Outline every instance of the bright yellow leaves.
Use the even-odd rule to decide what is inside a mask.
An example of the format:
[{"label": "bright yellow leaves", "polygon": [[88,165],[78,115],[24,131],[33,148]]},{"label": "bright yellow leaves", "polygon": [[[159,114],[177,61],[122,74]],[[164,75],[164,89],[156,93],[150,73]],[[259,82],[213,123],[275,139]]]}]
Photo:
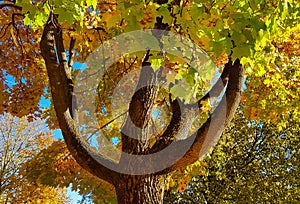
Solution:
[{"label": "bright yellow leaves", "polygon": [[233,19],[229,17],[230,18],[224,19],[223,20],[224,24],[224,28],[227,29],[229,29],[232,25],[234,22],[234,20]]},{"label": "bright yellow leaves", "polygon": [[[288,58],[298,57],[299,59],[300,55],[300,24],[295,28],[287,28],[285,32],[285,35],[283,35],[278,38],[277,37],[277,41],[273,41],[275,45],[275,47],[280,53],[284,53],[286,54]],[[300,59],[296,60],[299,64],[299,60]]]},{"label": "bright yellow leaves", "polygon": [[251,71],[247,73],[249,80],[247,80],[247,88],[244,94],[245,99],[244,103],[246,104],[245,111],[246,115],[250,117],[251,120],[260,120],[260,119],[277,124],[281,128],[285,125],[286,116],[292,111],[296,116],[299,113],[299,103],[300,71],[300,55],[299,51],[300,37],[300,27],[298,26],[291,28],[287,28],[283,30],[279,30],[276,34],[270,35],[260,35],[270,38],[264,40],[264,43],[258,42],[256,47],[257,51],[251,60],[247,59],[250,63],[245,65],[251,67]]},{"label": "bright yellow leaves", "polygon": [[211,105],[209,100],[205,100],[200,102],[201,106],[201,111],[203,111],[205,113],[209,113],[211,110]]}]

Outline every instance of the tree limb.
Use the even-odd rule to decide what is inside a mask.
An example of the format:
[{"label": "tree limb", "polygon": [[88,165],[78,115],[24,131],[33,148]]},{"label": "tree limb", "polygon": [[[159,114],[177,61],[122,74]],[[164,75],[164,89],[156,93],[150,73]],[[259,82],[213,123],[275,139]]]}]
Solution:
[{"label": "tree limb", "polygon": [[186,124],[187,118],[182,115],[183,109],[191,109],[195,108],[197,112],[198,107],[200,109],[200,113],[198,114],[201,114],[202,110],[201,108],[202,106],[201,102],[207,100],[216,100],[220,95],[226,86],[228,82],[229,70],[231,65],[230,63],[232,62],[228,62],[225,66],[225,67],[221,75],[210,91],[204,96],[194,104],[184,105],[183,103],[179,104],[181,102],[177,100],[177,99],[171,102],[172,112],[173,114],[170,122],[165,131],[159,139],[159,141],[155,143],[151,150],[151,154],[159,151],[165,148],[173,142],[174,138],[183,138],[179,135],[183,132],[179,130],[182,129]]},{"label": "tree limb", "polygon": [[[75,120],[71,113],[75,110],[72,106],[72,91],[69,86],[73,86],[72,81],[68,77],[68,73],[66,73],[68,69],[68,65],[65,60],[64,51],[60,26],[57,22],[55,14],[51,14],[44,28],[42,39],[40,44],[42,55],[45,61],[48,74],[53,102],[57,118],[63,134],[66,143],[69,150],[78,163],[85,169],[94,175],[111,183],[115,178],[116,173],[106,166],[114,167],[117,164],[91,151],[88,144],[84,143]],[[56,53],[54,48],[55,44],[58,52]],[[59,60],[57,62],[57,55]]]},{"label": "tree limb", "polygon": [[162,174],[174,171],[174,170],[183,169],[188,165],[192,164],[198,160],[200,156],[204,154],[217,142],[225,127],[229,124],[240,101],[241,96],[242,92],[242,87],[244,80],[244,72],[243,68],[238,59],[237,59],[232,67],[231,60],[228,65],[229,76],[229,80],[226,91],[221,101],[218,106],[214,111],[211,116],[196,133],[184,140],[175,141],[173,145],[173,152],[179,151],[188,147],[186,146],[191,146],[182,158],[181,158],[175,163],[171,166],[157,174]]},{"label": "tree limb", "polygon": [[75,41],[76,41],[72,36],[71,39],[69,49],[69,53],[68,66],[70,70],[71,73],[72,71],[73,61],[74,53],[73,49],[75,45]]}]

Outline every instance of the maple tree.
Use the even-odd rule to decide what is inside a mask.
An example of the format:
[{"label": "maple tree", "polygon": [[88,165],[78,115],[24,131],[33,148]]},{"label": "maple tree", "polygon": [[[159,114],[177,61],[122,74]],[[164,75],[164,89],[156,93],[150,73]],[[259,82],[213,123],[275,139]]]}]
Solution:
[{"label": "maple tree", "polygon": [[[71,1],[29,1],[19,0],[16,5],[9,2],[1,5],[1,62],[4,69],[0,73],[1,80],[0,89],[4,94],[0,96],[1,112],[6,111],[18,116],[33,114],[40,117],[41,113],[38,105],[41,95],[49,99],[49,94],[45,87],[50,83],[49,89],[52,93],[52,106],[43,113],[53,128],[60,126],[62,130],[68,149],[80,165],[94,175],[113,184],[116,188],[119,203],[135,202],[140,203],[147,201],[157,203],[162,201],[163,189],[169,173],[187,166],[197,161],[215,142],[232,117],[240,99],[243,80],[243,70],[241,63],[245,67],[247,88],[242,99],[246,114],[253,120],[261,119],[279,124],[280,129],[284,127],[291,110],[294,117],[299,118],[299,94],[296,90],[299,86],[299,12],[299,3],[295,1],[184,1]],[[74,105],[72,87],[76,86],[76,77],[81,76],[83,70],[73,69],[72,62],[85,62],[93,51],[106,41],[121,34],[137,30],[154,29],[170,31],[192,41],[203,49],[187,47],[192,42],[170,41],[169,44],[176,45],[172,51],[180,55],[164,54],[163,46],[166,32],[151,33],[155,37],[149,44],[158,45],[158,50],[145,48],[134,53],[127,53],[121,49],[124,55],[113,63],[103,76],[100,82],[95,84],[98,93],[95,98],[97,121],[103,134],[110,140],[117,137],[119,142],[116,148],[122,150],[120,164],[127,166],[127,174],[117,173],[110,169],[120,169],[117,164],[98,155],[95,160],[95,151],[101,151],[92,145],[96,141],[91,139],[92,132],[86,132],[82,137],[79,133],[76,121],[77,115],[80,121],[88,115],[81,105],[89,102],[89,96],[85,100],[79,99],[78,114]],[[141,170],[145,171],[154,167],[139,160],[130,160],[125,153],[143,155],[161,151],[171,143],[175,152],[184,147],[192,140],[192,147],[185,155],[173,164],[160,171],[146,175],[140,176],[129,175],[134,171],[133,164],[143,164]],[[143,66],[138,83],[161,80],[166,82],[167,90],[148,85],[131,95],[123,90],[124,94],[131,97],[127,104],[114,107],[114,103],[111,99],[118,84],[126,74]],[[148,142],[139,141],[129,138],[124,132],[150,139],[148,133],[134,133],[126,119],[128,114],[136,126],[145,128],[155,125],[161,134]],[[205,72],[198,73],[197,66],[203,65],[198,55],[206,55],[216,63],[218,69],[208,66]],[[115,149],[110,147],[99,137],[95,137],[98,145],[106,148],[103,153],[114,159]],[[153,109],[158,110],[159,116],[167,120],[163,122],[144,113]],[[157,77],[163,65],[174,71],[169,74],[162,71],[161,78]],[[223,73],[212,87],[211,83],[217,70]],[[224,92],[223,100],[209,105],[208,101],[213,98],[221,98]],[[201,150],[203,142],[208,134],[211,142]],[[94,60],[87,61],[91,66],[105,61]],[[214,119],[223,117],[223,121],[213,124]],[[118,47],[110,47],[114,52],[118,53]],[[201,113],[198,119],[196,115],[198,107]],[[112,168],[101,165],[102,161]],[[13,79],[13,84],[8,84],[9,79]],[[209,125],[213,132],[207,132]],[[172,153],[165,155],[172,159]],[[191,124],[191,120],[195,120],[197,124]],[[191,133],[191,137],[185,137]]]},{"label": "maple tree", "polygon": [[54,141],[49,131],[45,129],[43,120],[36,120],[31,122],[30,123],[26,117],[19,118],[15,117],[8,113],[6,114],[0,115],[0,189],[0,203],[21,203],[25,202],[32,203],[47,203],[51,201],[51,203],[62,203],[66,200],[65,193],[63,188],[48,186],[33,182],[29,182],[27,178],[28,173],[22,165],[36,156],[38,152],[49,146]]}]

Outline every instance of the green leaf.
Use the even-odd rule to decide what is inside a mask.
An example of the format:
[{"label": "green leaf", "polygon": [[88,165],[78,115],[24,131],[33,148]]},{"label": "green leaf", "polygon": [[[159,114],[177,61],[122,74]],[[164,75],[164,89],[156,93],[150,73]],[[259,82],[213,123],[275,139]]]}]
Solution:
[{"label": "green leaf", "polygon": [[178,84],[174,85],[170,90],[170,93],[174,96],[179,98],[182,99],[187,95],[187,92],[184,87]]},{"label": "green leaf", "polygon": [[236,58],[249,57],[251,53],[251,47],[247,45],[243,45],[245,46],[241,46],[233,48],[233,52],[232,55],[233,60],[238,59]]},{"label": "green leaf", "polygon": [[199,5],[194,3],[192,4],[191,4],[189,13],[194,21],[197,21],[198,19],[201,15],[202,14],[204,13],[204,8],[203,6],[199,6]]},{"label": "green leaf", "polygon": [[164,6],[160,7],[158,11],[160,12],[158,14],[162,16],[163,16],[163,23],[165,23],[170,24],[172,20],[171,14],[167,7],[168,6]]},{"label": "green leaf", "polygon": [[26,13],[34,14],[36,13],[36,9],[34,5],[31,3],[25,2],[19,5],[22,6],[22,12],[28,14]]},{"label": "green leaf", "polygon": [[74,21],[74,13],[66,10],[67,9],[61,8],[57,8],[56,10],[55,8],[55,12],[59,15],[59,21],[62,22],[66,22],[70,24],[72,24]]},{"label": "green leaf", "polygon": [[127,25],[126,24],[125,31],[126,32],[128,32],[137,30],[141,29],[141,26],[139,22],[142,18],[139,18],[138,20],[137,16],[133,15],[128,15],[130,16],[126,17],[125,21]]},{"label": "green leaf", "polygon": [[162,59],[152,59],[151,62],[151,66],[154,71],[157,71],[162,65]]},{"label": "green leaf", "polygon": [[29,16],[29,14],[25,14],[24,23],[26,25],[32,25],[33,22],[32,21]]},{"label": "green leaf", "polygon": [[245,36],[239,31],[235,31],[232,33],[232,37],[231,37],[234,42],[235,45],[238,46],[242,44],[247,40]]},{"label": "green leaf", "polygon": [[49,4],[44,4],[43,8],[46,15],[49,15],[50,13],[50,9]]},{"label": "green leaf", "polygon": [[196,73],[198,72],[193,68],[191,67],[189,68],[187,73],[182,75],[184,80],[190,85],[193,86],[195,82],[194,80],[195,74]]},{"label": "green leaf", "polygon": [[36,18],[36,25],[38,26],[42,26],[46,23],[47,19],[47,17],[44,13],[40,12],[35,16]]}]

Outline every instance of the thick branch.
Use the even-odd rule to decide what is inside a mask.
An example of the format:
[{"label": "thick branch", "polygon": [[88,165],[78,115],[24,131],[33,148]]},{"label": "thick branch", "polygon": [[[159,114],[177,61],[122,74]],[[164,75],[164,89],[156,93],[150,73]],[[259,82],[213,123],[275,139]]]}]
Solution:
[{"label": "thick branch", "polygon": [[149,122],[151,118],[151,112],[155,101],[157,96],[157,92],[158,88],[157,83],[157,76],[158,72],[154,72],[151,67],[151,63],[147,61],[151,55],[149,49],[147,49],[142,64],[142,68],[140,74],[139,81],[136,87],[136,91],[131,100],[129,106],[129,115],[122,130],[122,151],[127,153],[134,154],[144,154],[148,151],[149,147],[148,142],[149,138]]},{"label": "thick branch", "polygon": [[174,141],[174,138],[184,138],[186,137],[179,135],[184,131],[179,131],[182,129],[187,125],[186,123],[188,122],[186,117],[184,117],[182,113],[184,109],[188,109],[192,110],[193,109],[197,111],[198,107],[200,109],[200,113],[198,114],[201,114],[202,110],[201,108],[202,106],[201,102],[207,100],[215,101],[221,94],[226,86],[228,82],[229,76],[229,70],[231,66],[231,62],[228,62],[225,66],[225,67],[221,75],[210,91],[198,101],[194,104],[189,105],[179,104],[180,102],[178,100],[174,100],[171,105],[172,105],[172,112],[173,114],[170,122],[168,126],[165,131],[159,139],[159,140],[151,149],[151,153],[157,152],[165,148],[169,145]]},{"label": "thick branch", "polygon": [[[76,122],[72,116],[72,94],[70,88],[72,81],[67,77],[69,73],[66,73],[68,66],[63,55],[64,51],[62,40],[61,32],[55,16],[51,14],[44,28],[44,30],[40,45],[42,54],[46,64],[54,106],[59,124],[63,133],[64,138],[68,148],[71,153],[79,164],[94,175],[111,183],[115,177],[116,173],[106,166],[112,167],[116,164],[106,159],[101,156],[97,155],[89,150],[89,146],[81,140],[82,137],[78,129]],[[54,40],[56,41],[56,45],[58,52],[59,63],[57,61],[56,53],[54,48],[55,44]]]},{"label": "thick branch", "polygon": [[188,147],[191,146],[184,156],[171,166],[163,171],[158,173],[164,173],[171,172],[175,170],[182,169],[191,164],[197,161],[199,157],[206,153],[218,140],[224,129],[229,124],[240,101],[241,96],[242,92],[242,87],[244,79],[243,75],[244,71],[243,68],[238,59],[237,59],[232,67],[230,62],[228,69],[229,71],[229,80],[226,91],[220,103],[211,116],[197,132],[191,136],[184,140],[174,142],[173,147],[173,152],[179,151]]},{"label": "thick branch", "polygon": [[[161,175],[172,172],[179,169],[182,169],[198,160],[200,156],[207,152],[218,140],[225,127],[230,121],[237,107],[240,100],[243,81],[243,69],[238,60],[237,60],[233,67],[231,62],[229,62],[224,71],[225,72],[220,83],[224,83],[228,80],[227,88],[223,97],[217,108],[216,108],[211,116],[203,126],[193,135],[182,140],[175,140],[167,147],[153,154],[148,153],[153,150],[143,152],[137,151],[134,153],[139,155],[124,154],[123,152],[120,162],[124,167],[128,168],[128,172],[140,174],[152,174]],[[181,128],[175,134],[186,133],[189,131],[185,129],[186,122],[184,121],[183,125],[180,123]],[[215,87],[221,87],[220,84]],[[185,130],[180,131],[182,127]],[[180,113],[184,115],[184,112]]]},{"label": "thick branch", "polygon": [[232,65],[232,63],[230,59],[229,62],[225,64],[224,70],[223,71],[221,75],[210,91],[197,102],[198,105],[201,109],[202,105],[201,102],[206,100],[215,101],[221,94],[228,82],[230,69]]}]

